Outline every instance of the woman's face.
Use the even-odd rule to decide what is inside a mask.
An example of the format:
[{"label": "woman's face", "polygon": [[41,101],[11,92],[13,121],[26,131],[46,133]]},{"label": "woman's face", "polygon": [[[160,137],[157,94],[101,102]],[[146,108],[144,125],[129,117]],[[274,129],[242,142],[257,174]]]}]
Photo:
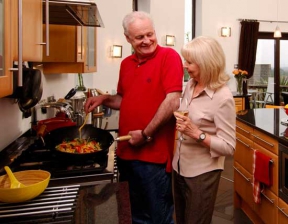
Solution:
[{"label": "woman's face", "polygon": [[126,37],[127,41],[131,44],[135,52],[135,53],[139,59],[143,59],[143,58],[151,56],[154,52],[157,46],[157,40],[153,25],[149,19],[142,20],[138,19],[129,25],[129,33]]},{"label": "woman's face", "polygon": [[192,77],[195,81],[199,82],[200,80],[200,69],[198,65],[194,63],[190,63],[189,61],[185,61],[183,67],[185,69],[186,69],[190,77],[191,79]]}]

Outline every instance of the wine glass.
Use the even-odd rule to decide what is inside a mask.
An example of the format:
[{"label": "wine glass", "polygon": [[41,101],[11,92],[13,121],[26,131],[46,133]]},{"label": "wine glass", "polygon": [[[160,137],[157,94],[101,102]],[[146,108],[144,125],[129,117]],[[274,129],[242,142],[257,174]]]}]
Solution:
[{"label": "wine glass", "polygon": [[[188,99],[186,98],[180,97],[179,100],[180,102],[179,107],[176,111],[176,112],[181,114],[182,115],[187,117],[189,113],[188,106]],[[185,140],[182,133],[181,133],[180,137],[175,140],[179,140],[181,141]],[[176,119],[178,119],[177,117]]]}]

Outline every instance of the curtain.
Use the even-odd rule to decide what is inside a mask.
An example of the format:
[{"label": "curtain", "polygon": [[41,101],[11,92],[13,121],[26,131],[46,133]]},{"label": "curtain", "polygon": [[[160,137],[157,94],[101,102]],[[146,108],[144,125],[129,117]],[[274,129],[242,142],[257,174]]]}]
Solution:
[{"label": "curtain", "polygon": [[[241,27],[240,38],[239,49],[238,64],[238,68],[242,70],[246,70],[248,73],[248,79],[253,76],[256,58],[257,45],[258,37],[259,26],[259,22],[255,21],[247,20],[243,20],[245,21],[241,21]],[[246,95],[247,93],[247,82],[243,82],[243,94]],[[247,102],[245,106],[245,108],[249,108],[249,102]]]}]

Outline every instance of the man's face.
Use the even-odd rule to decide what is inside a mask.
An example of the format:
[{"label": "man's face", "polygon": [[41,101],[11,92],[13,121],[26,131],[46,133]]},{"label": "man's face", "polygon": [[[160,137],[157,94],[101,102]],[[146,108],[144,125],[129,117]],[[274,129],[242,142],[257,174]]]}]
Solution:
[{"label": "man's face", "polygon": [[150,20],[147,19],[143,20],[138,19],[133,22],[133,23],[129,24],[128,31],[128,35],[125,35],[127,40],[132,46],[135,52],[135,53],[139,59],[144,59],[142,58],[148,57],[153,54],[157,46],[157,40],[154,28]]}]

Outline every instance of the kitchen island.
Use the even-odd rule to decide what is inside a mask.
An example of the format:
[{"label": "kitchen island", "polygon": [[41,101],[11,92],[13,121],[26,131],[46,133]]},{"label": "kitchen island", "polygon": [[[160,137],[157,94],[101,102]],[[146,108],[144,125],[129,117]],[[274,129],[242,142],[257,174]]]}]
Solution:
[{"label": "kitchen island", "polygon": [[[281,121],[287,120],[287,115],[283,109],[252,109],[238,112],[236,122],[236,149],[234,157],[234,208],[241,208],[254,223],[288,223],[288,205],[281,196],[279,181],[281,176],[278,172],[281,171],[281,161],[279,149],[280,147],[288,145],[288,140],[285,136],[288,130],[286,125],[281,124]],[[253,196],[253,176],[254,150],[257,150],[270,158],[270,173],[272,177],[272,185],[268,187],[265,186],[260,195],[261,201],[260,203],[255,203]]]}]

